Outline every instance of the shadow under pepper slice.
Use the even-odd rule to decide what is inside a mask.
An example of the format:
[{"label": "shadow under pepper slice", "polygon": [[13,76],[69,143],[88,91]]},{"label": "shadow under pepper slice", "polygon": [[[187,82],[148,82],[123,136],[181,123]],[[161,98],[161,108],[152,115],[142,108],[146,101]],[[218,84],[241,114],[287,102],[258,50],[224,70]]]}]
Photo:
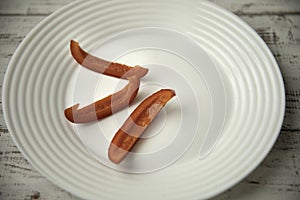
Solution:
[{"label": "shadow under pepper slice", "polygon": [[79,104],[73,106],[68,108],[64,112],[66,117],[70,122],[77,123],[85,123],[90,122],[101,119],[110,115],[115,112],[119,111],[127,106],[132,103],[137,94],[139,89],[140,81],[137,76],[133,76],[128,78],[129,82],[123,89],[115,93],[93,103],[78,110]]},{"label": "shadow under pepper slice", "polygon": [[127,119],[122,126],[117,132],[111,142],[108,152],[108,156],[111,161],[117,164],[121,162],[136,143],[142,134],[159,112],[172,97],[176,95],[174,90],[168,89],[163,89],[158,91],[147,98],[141,103],[139,105],[131,114]]},{"label": "shadow under pepper slice", "polygon": [[111,76],[118,78],[127,79],[132,76],[142,77],[146,75],[148,73],[148,69],[140,66],[131,67],[123,64],[112,62],[107,61],[89,54],[80,47],[79,43],[71,39],[70,43],[70,47],[71,53],[74,59],[81,65],[86,68],[99,73]]}]

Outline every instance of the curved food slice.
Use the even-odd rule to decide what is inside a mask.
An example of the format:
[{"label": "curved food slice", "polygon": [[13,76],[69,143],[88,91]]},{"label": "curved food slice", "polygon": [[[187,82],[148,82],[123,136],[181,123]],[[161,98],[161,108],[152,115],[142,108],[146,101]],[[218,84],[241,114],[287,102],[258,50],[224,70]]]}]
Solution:
[{"label": "curved food slice", "polygon": [[133,101],[137,94],[139,89],[140,80],[137,76],[133,76],[128,78],[129,82],[123,89],[115,93],[93,103],[78,110],[79,104],[73,106],[68,108],[64,112],[66,117],[70,122],[77,123],[85,123],[90,122],[101,119],[110,115],[115,112],[119,111],[129,105]]},{"label": "curved food slice", "polygon": [[89,54],[80,47],[79,43],[71,39],[70,43],[70,47],[71,53],[74,59],[81,65],[86,68],[96,72],[115,77],[124,79],[128,79],[128,77],[134,76],[141,77],[145,76],[148,72],[148,69],[140,66],[131,67],[123,64],[112,62],[107,61]]},{"label": "curved food slice", "polygon": [[153,94],[144,100],[131,114],[127,119],[122,126],[117,132],[111,142],[108,153],[109,159],[113,162],[117,164],[121,162],[136,143],[144,131],[149,125],[159,112],[164,106],[172,97],[176,95],[174,90],[168,89],[163,89]]}]

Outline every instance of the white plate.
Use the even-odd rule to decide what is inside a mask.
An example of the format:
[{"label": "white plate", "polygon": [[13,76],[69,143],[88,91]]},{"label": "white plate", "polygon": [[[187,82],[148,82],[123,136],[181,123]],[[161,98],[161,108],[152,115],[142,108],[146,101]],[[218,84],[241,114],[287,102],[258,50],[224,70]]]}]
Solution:
[{"label": "white plate", "polygon": [[[282,78],[278,67],[270,51],[258,35],[246,24],[233,14],[211,3],[204,1],[157,1],[117,0],[115,1],[85,1],[72,3],[55,12],[40,23],[24,40],[15,53],[10,63],[4,80],[3,97],[4,115],[10,132],[15,142],[26,158],[44,175],[53,182],[76,195],[85,199],[202,199],[211,197],[227,189],[250,173],[268,153],[277,138],[283,119],[285,96]],[[75,39],[88,51],[119,61],[131,63],[136,62],[137,57],[146,56],[148,60],[137,60],[150,68],[149,76],[143,78],[140,92],[134,105],[128,109],[93,125],[98,127],[89,130],[99,130],[106,127],[108,131],[96,131],[98,138],[101,133],[108,142],[113,133],[112,129],[119,126],[133,108],[150,92],[162,87],[173,87],[180,92],[165,108],[152,128],[154,136],[148,135],[148,142],[164,134],[160,141],[166,142],[157,148],[154,143],[145,143],[135,150],[138,155],[171,146],[167,135],[172,131],[178,129],[173,141],[186,130],[192,137],[195,132],[195,140],[180,143],[179,147],[187,147],[186,151],[179,150],[171,160],[163,165],[139,170],[131,166],[116,167],[99,160],[99,146],[88,142],[92,137],[85,136],[82,131],[84,127],[74,126],[66,121],[63,112],[66,107],[79,101],[82,105],[120,88],[123,83],[111,79],[106,81],[116,84],[99,94],[106,79],[80,68],[71,57],[69,51],[69,39]],[[180,48],[171,42],[162,42],[169,45],[163,47],[158,44],[146,49],[145,42],[139,45],[135,42],[133,48],[104,52],[105,43],[110,45],[119,39],[126,41],[126,37],[139,36],[150,33],[157,38],[168,34],[173,42],[176,37],[183,39],[177,43],[187,47]],[[76,89],[83,74],[89,74],[96,82],[83,85],[92,87],[83,93]],[[189,61],[199,53],[207,65],[199,65],[199,61]],[[172,114],[167,106],[181,108]],[[157,67],[161,67],[170,73],[162,75]],[[194,109],[190,114],[184,114],[186,109]],[[192,107],[184,107],[189,99]],[[166,158],[167,153],[160,155],[162,159]],[[188,54],[190,46],[195,49]],[[84,94],[85,98],[80,100],[80,94]],[[189,121],[191,127],[186,125],[185,120]],[[181,63],[185,65],[187,70],[183,70]],[[162,80],[165,75],[170,81]],[[210,75],[215,71],[215,79]],[[185,94],[193,95],[188,99]],[[122,172],[138,172],[139,174]],[[153,54],[156,59],[150,59]],[[148,162],[160,163],[154,160]],[[225,114],[224,128],[222,129]],[[159,56],[162,64],[158,61]],[[212,148],[218,138],[216,145]]]}]

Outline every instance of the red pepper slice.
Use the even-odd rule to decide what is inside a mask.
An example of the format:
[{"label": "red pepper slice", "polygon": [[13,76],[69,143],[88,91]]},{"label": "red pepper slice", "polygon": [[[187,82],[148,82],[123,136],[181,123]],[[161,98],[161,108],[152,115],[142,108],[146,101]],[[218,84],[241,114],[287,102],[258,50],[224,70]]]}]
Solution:
[{"label": "red pepper slice", "polygon": [[119,111],[127,106],[132,103],[137,94],[139,89],[140,81],[139,77],[135,76],[128,78],[129,82],[123,89],[115,93],[93,103],[78,110],[79,104],[77,104],[68,108],[64,111],[66,117],[70,122],[77,123],[85,123],[90,122],[101,119],[110,115],[115,112]]},{"label": "red pepper slice", "polygon": [[108,153],[109,159],[113,162],[117,164],[121,162],[136,143],[144,131],[149,125],[163,107],[172,97],[176,95],[174,90],[168,89],[163,89],[153,94],[144,100],[131,114],[127,119],[122,126],[117,132],[111,142]]},{"label": "red pepper slice", "polygon": [[74,59],[81,65],[86,68],[99,73],[111,76],[118,78],[127,79],[132,76],[142,77],[146,75],[148,73],[148,69],[140,66],[131,67],[123,64],[112,62],[107,61],[89,54],[80,47],[79,43],[71,39],[70,43],[70,47],[71,53]]}]

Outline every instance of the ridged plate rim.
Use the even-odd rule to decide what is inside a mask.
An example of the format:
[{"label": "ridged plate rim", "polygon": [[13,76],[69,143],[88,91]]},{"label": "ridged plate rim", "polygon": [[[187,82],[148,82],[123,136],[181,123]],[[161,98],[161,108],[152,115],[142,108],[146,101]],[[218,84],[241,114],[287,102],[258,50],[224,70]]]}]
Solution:
[{"label": "ridged plate rim", "polygon": [[[3,86],[3,104],[4,116],[9,130],[17,146],[34,167],[54,183],[74,194],[85,199],[96,199],[101,197],[107,199],[117,199],[121,197],[127,197],[133,199],[147,198],[180,199],[202,199],[211,197],[224,191],[239,181],[252,171],[262,160],[267,154],[275,142],[280,130],[284,114],[285,102],[284,85],[278,65],[267,46],[254,30],[239,18],[228,11],[212,3],[204,1],[191,1],[171,3],[167,1],[129,1],[80,1],[69,4],[56,11],[40,23],[27,35],[14,54],[7,69]],[[244,85],[232,87],[231,96],[240,98],[239,102],[242,106],[241,114],[250,110],[243,103],[248,102],[250,108],[258,106],[272,115],[270,125],[263,124],[266,131],[265,138],[260,139],[261,135],[255,135],[254,131],[262,132],[260,123],[250,118],[246,118],[255,122],[251,129],[249,120],[245,123],[245,127],[249,127],[250,134],[245,137],[249,140],[242,140],[239,135],[229,135],[225,126],[224,133],[213,151],[204,159],[197,162],[190,162],[178,169],[170,167],[163,171],[142,176],[119,173],[101,166],[91,158],[82,145],[79,139],[71,135],[61,135],[60,138],[42,133],[42,129],[49,133],[53,130],[64,132],[73,131],[64,122],[58,123],[58,127],[53,128],[50,123],[56,121],[55,116],[45,116],[41,119],[36,117],[40,115],[35,110],[34,118],[30,119],[28,112],[34,107],[52,109],[51,105],[43,106],[37,104],[41,102],[46,103],[57,98],[63,100],[64,89],[59,89],[58,97],[54,96],[60,75],[54,68],[48,70],[57,82],[50,86],[45,83],[40,86],[31,81],[30,85],[35,89],[49,89],[50,99],[45,98],[46,92],[43,90],[44,97],[38,100],[38,94],[33,92],[35,99],[29,104],[23,101],[23,96],[30,98],[30,93],[24,93],[26,89],[26,72],[22,73],[22,67],[32,65],[37,74],[42,73],[36,66],[43,63],[43,58],[56,64],[71,65],[70,59],[60,60],[68,51],[64,48],[62,55],[54,56],[53,52],[48,52],[52,57],[47,57],[47,52],[40,51],[44,57],[30,57],[27,48],[31,47],[34,55],[38,49],[32,49],[33,45],[47,44],[54,50],[58,51],[65,46],[61,43],[47,43],[50,36],[44,35],[46,30],[53,26],[53,30],[65,23],[72,22],[72,24],[64,26],[70,35],[82,40],[83,44],[92,48],[98,37],[97,30],[87,30],[87,33],[78,33],[78,30],[70,31],[73,25],[85,19],[94,19],[94,24],[99,13],[91,12],[103,7],[104,18],[109,18],[112,11],[118,11],[111,25],[118,24],[118,15],[124,14],[128,27],[134,28],[140,19],[135,20],[131,19],[142,14],[146,17],[145,23],[149,25],[156,23],[162,27],[163,23],[153,21],[161,17],[168,22],[174,22],[172,28],[194,37],[219,65],[225,79],[231,76],[227,83],[234,81],[239,82],[241,77],[247,80]],[[183,11],[183,16],[192,17],[193,21],[189,24],[176,24],[174,19],[161,13],[167,13],[171,16],[176,11]],[[226,45],[235,49],[230,49],[236,51],[240,48],[245,51],[240,53],[246,60],[239,58],[233,58],[231,54],[219,51],[226,49]],[[235,66],[237,61],[241,61],[246,73],[242,73],[241,68],[231,69],[223,69],[223,61]],[[253,94],[261,90],[269,94],[262,97],[247,95],[242,90],[253,90]],[[227,155],[226,150],[234,151],[235,146],[242,147],[247,158],[242,158],[238,151]],[[29,123],[34,124],[35,120],[44,122],[49,120],[50,124],[45,127],[25,125]],[[229,118],[227,127],[243,130],[241,126],[235,126]],[[63,108],[59,106],[52,111],[57,114],[59,119],[64,119],[59,113]],[[59,146],[54,151],[46,151],[59,141],[64,147]],[[265,113],[255,110],[253,115],[265,119]],[[264,68],[247,69],[249,62],[253,67],[260,63]],[[274,105],[267,105],[266,101],[274,97]],[[61,77],[67,77],[66,73],[71,73],[73,69],[67,69]],[[253,60],[249,60],[246,50],[253,54]],[[156,17],[146,12],[154,8]],[[235,105],[231,103],[232,113],[237,113]],[[253,79],[265,84],[255,86]],[[257,144],[256,152],[248,152]],[[220,160],[220,156],[228,155],[228,159]],[[87,40],[83,40],[88,32],[91,36]],[[221,35],[220,31],[227,31],[228,35]],[[190,10],[194,12],[192,16],[185,12]],[[262,55],[256,55],[253,49],[259,51]],[[229,30],[222,22],[233,28]],[[111,32],[117,31],[108,29],[106,35]],[[189,170],[189,174],[178,173]],[[191,19],[180,18],[181,22]],[[81,24],[83,28],[91,24]],[[229,41],[230,36],[237,41]],[[237,136],[237,141],[233,141],[233,136]],[[123,8],[131,9],[132,12],[128,12]],[[15,77],[19,74],[14,71],[19,72],[20,80]],[[64,152],[59,155],[58,149]],[[208,35],[209,31],[216,35]],[[206,31],[199,28],[207,27]],[[41,83],[42,78],[36,77]],[[20,91],[14,95],[14,90]],[[14,111],[22,111],[25,113],[18,113]],[[248,48],[241,48],[241,44]],[[15,98],[15,102],[8,101]],[[63,158],[71,162],[64,162]],[[203,182],[202,178],[209,178]],[[58,42],[59,37],[53,40]],[[29,131],[33,136],[27,135]],[[145,193],[150,194],[146,198]],[[160,190],[163,185],[164,191]],[[54,163],[47,162],[48,159]],[[161,7],[161,10],[155,8]],[[269,73],[273,75],[269,77]],[[121,185],[118,181],[122,181]]]}]

